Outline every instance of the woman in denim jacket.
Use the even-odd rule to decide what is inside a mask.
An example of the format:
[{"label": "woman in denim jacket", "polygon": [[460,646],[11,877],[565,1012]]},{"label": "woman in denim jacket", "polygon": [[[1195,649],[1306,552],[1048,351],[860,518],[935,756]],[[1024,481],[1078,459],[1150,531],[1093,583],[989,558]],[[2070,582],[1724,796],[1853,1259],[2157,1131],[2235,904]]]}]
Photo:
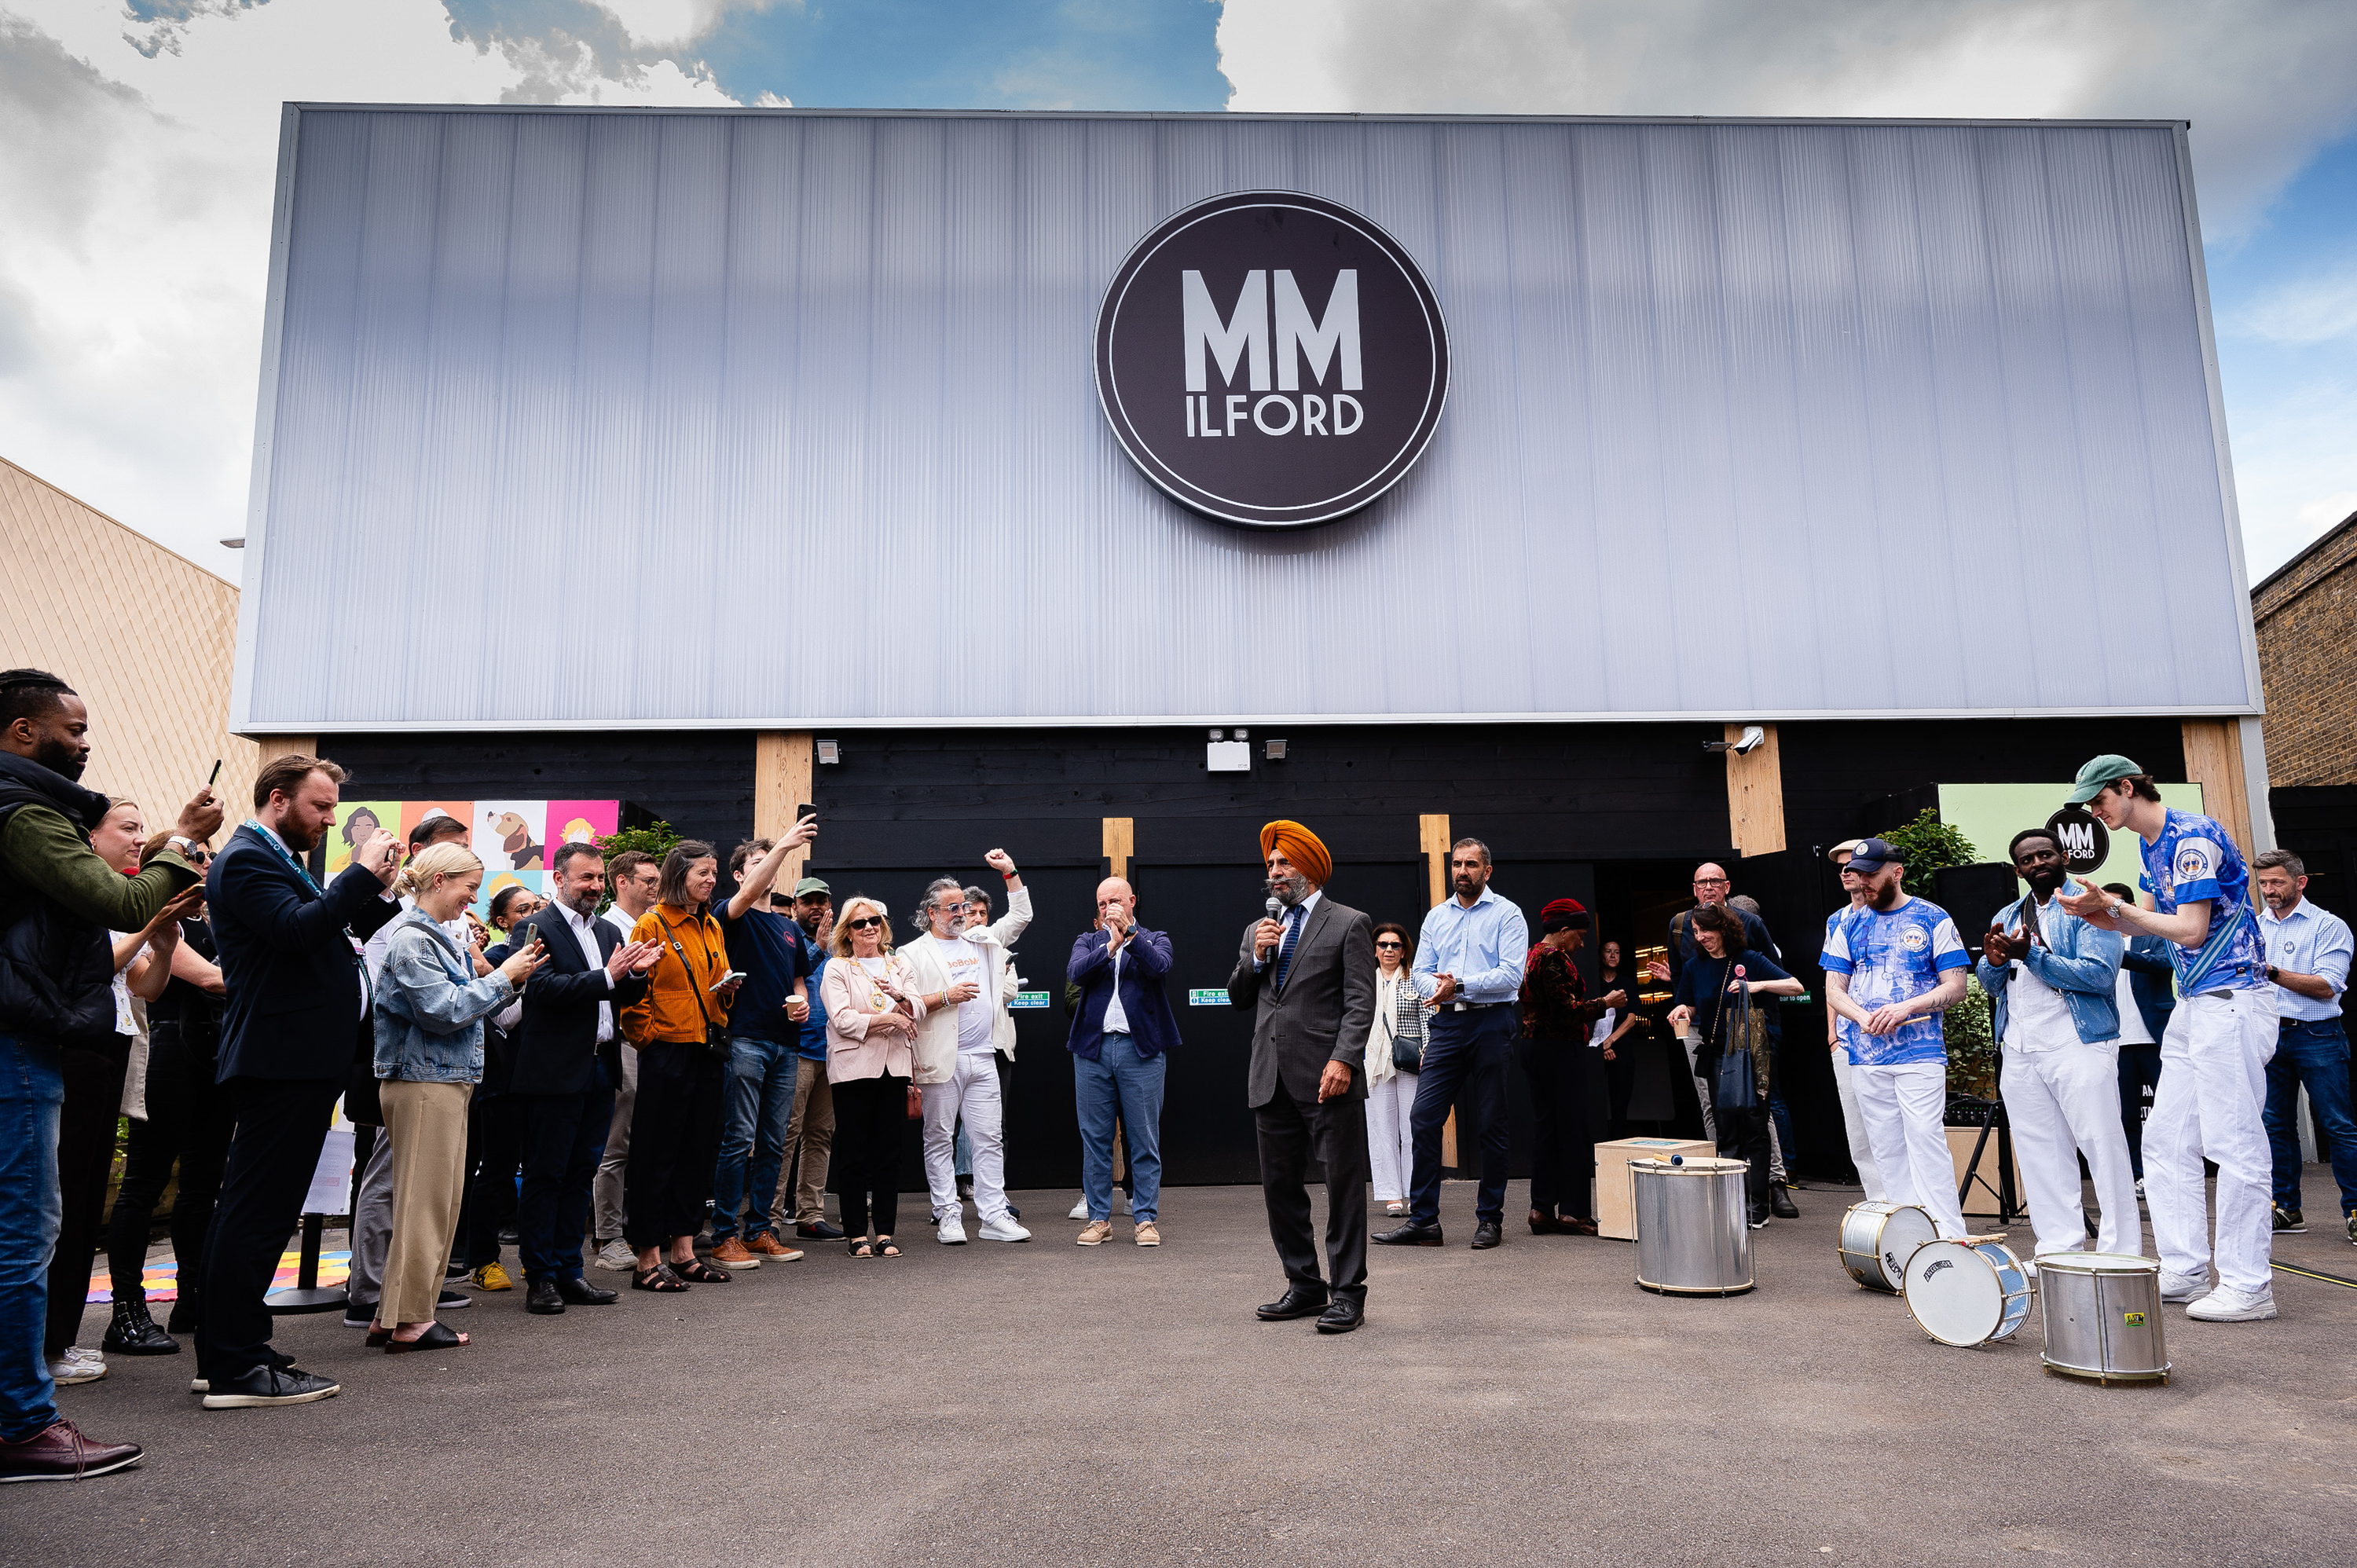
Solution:
[{"label": "woman in denim jacket", "polygon": [[393,1165],[393,1233],[371,1345],[382,1344],[388,1354],[458,1348],[469,1340],[436,1322],[435,1312],[463,1192],[468,1103],[483,1072],[484,1019],[508,1005],[544,958],[538,940],[478,979],[472,961],[440,927],[473,904],[484,875],[480,861],[462,844],[446,840],[421,852],[402,873],[395,888],[413,895],[415,902],[393,926],[373,997],[374,1064]]}]

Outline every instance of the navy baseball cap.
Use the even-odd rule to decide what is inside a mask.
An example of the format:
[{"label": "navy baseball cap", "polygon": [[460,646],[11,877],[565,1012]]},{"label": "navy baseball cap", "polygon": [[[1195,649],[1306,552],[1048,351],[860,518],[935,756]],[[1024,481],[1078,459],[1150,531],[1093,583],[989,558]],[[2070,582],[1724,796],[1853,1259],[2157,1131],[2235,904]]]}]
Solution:
[{"label": "navy baseball cap", "polygon": [[1903,863],[1903,855],[1885,840],[1876,837],[1858,841],[1846,869],[1869,875],[1878,873],[1887,865]]}]

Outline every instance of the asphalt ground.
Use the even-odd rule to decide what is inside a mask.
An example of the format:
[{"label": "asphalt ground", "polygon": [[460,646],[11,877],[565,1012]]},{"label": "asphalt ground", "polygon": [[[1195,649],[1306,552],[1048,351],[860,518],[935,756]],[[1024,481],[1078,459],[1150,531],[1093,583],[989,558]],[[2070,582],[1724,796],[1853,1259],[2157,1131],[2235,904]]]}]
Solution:
[{"label": "asphalt ground", "polygon": [[[1529,1234],[1517,1217],[1501,1250],[1469,1251],[1471,1187],[1448,1184],[1444,1250],[1374,1250],[1367,1326],[1342,1337],[1253,1316],[1281,1287],[1254,1188],[1168,1190],[1162,1247],[1074,1247],[1071,1191],[1017,1194],[1037,1240],[944,1249],[909,1225],[901,1260],[854,1261],[838,1243],[720,1285],[533,1318],[517,1289],[451,1316],[477,1342],[447,1355],[384,1358],[331,1314],[282,1320],[282,1345],[345,1386],[340,1398],[282,1411],[203,1412],[187,1391],[192,1356],[114,1359],[109,1379],[60,1392],[65,1411],[94,1434],[147,1445],[139,1469],[87,1482],[0,1490],[0,1562],[54,1565],[156,1563],[2351,1563],[2357,1552],[2357,1289],[2276,1273],[2278,1321],[2205,1326],[2168,1312],[2170,1384],[2102,1388],[2042,1371],[2037,1313],[2010,1342],[1963,1350],[1927,1340],[1900,1300],[1856,1289],[1834,1257],[1837,1219],[1857,1191],[1819,1187],[1796,1194],[1803,1216],[1756,1234],[1757,1292],[1731,1299],[1662,1298],[1636,1288],[1631,1244]],[[2357,1279],[2357,1249],[2322,1219],[2310,1234],[2278,1240],[2278,1260]],[[2329,1177],[2309,1166],[2309,1214],[2337,1212]]]}]

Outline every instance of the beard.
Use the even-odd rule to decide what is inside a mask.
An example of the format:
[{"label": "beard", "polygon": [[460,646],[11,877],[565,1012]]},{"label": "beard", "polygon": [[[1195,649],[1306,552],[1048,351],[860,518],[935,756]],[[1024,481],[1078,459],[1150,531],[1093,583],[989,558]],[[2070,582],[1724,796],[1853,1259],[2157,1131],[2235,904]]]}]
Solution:
[{"label": "beard", "polygon": [[1866,897],[1868,906],[1878,910],[1887,910],[1895,908],[1903,895],[1903,887],[1900,881],[1894,879],[1889,883],[1868,891]]},{"label": "beard", "polygon": [[1308,895],[1309,887],[1305,878],[1297,873],[1279,877],[1270,877],[1266,884],[1269,893],[1277,898],[1282,905],[1289,908],[1297,905]]},{"label": "beard", "polygon": [[2026,878],[2029,887],[2040,902],[2048,901],[2065,883],[2068,874],[2066,869],[2057,868],[2032,871]]},{"label": "beard", "polygon": [[79,781],[85,770],[88,756],[87,749],[78,750],[52,736],[45,736],[29,759],[71,780]]},{"label": "beard", "polygon": [[280,837],[290,849],[307,853],[317,847],[319,836],[318,832],[299,823],[290,812],[279,825],[277,831]]}]

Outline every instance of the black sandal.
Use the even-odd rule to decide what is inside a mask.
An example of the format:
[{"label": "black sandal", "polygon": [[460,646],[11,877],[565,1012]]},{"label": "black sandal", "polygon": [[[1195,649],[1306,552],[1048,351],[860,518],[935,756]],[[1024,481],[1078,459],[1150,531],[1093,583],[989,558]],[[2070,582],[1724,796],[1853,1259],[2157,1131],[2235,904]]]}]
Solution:
[{"label": "black sandal", "polygon": [[878,1236],[876,1242],[876,1255],[879,1257],[895,1258],[901,1256],[900,1251],[894,1245],[892,1238],[888,1236]]},{"label": "black sandal", "polygon": [[668,1265],[676,1276],[691,1283],[733,1283],[734,1276],[731,1273],[713,1266],[700,1259],[693,1259],[683,1262],[674,1262]]},{"label": "black sandal", "polygon": [[872,1259],[876,1254],[868,1239],[864,1236],[850,1238],[848,1241],[850,1255],[857,1259]]},{"label": "black sandal", "polygon": [[430,1350],[452,1349],[465,1347],[470,1343],[470,1337],[466,1334],[454,1332],[437,1321],[429,1325],[418,1337],[409,1340],[389,1337],[384,1346],[385,1354],[392,1355]]},{"label": "black sandal", "polygon": [[667,1294],[684,1292],[690,1288],[689,1284],[672,1270],[668,1264],[660,1262],[651,1268],[633,1271],[632,1289],[636,1290]]}]

